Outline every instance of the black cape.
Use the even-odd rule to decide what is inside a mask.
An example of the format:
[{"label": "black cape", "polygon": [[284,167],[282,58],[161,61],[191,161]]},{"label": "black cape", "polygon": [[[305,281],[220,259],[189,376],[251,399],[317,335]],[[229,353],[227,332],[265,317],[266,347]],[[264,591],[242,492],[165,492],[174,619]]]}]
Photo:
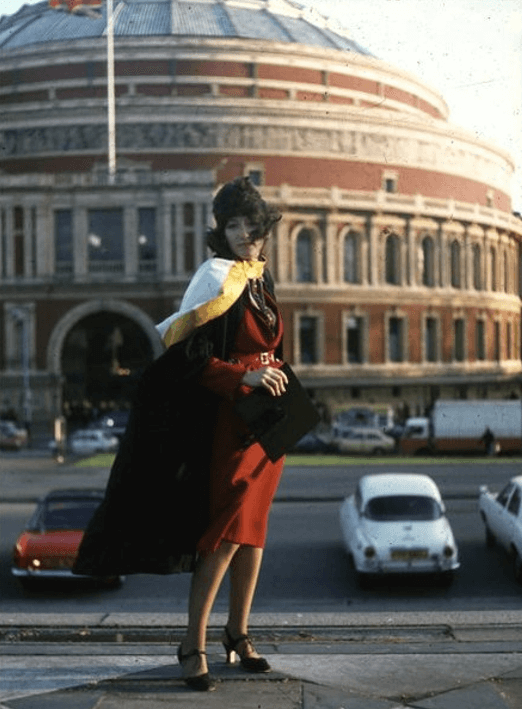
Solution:
[{"label": "black cape", "polygon": [[[73,570],[77,575],[108,576],[138,573],[167,574],[193,570],[197,555],[196,545],[208,525],[208,478],[214,426],[219,398],[196,382],[211,355],[227,360],[233,347],[236,333],[244,311],[245,293],[225,314],[199,328],[186,339],[172,346],[148,367],[138,385],[127,428],[112,467],[104,499],[86,529]],[[265,286],[273,294],[273,283],[265,270]]]}]

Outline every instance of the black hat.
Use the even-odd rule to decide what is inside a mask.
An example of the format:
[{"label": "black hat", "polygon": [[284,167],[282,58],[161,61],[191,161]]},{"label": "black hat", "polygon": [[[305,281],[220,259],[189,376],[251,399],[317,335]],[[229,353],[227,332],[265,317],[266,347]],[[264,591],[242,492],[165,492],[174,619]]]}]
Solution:
[{"label": "black hat", "polygon": [[218,225],[223,226],[232,218],[236,216],[246,216],[251,221],[259,226],[259,230],[264,236],[280,218],[278,211],[265,202],[258,191],[247,177],[239,177],[224,185],[215,196],[213,203],[213,213]]}]

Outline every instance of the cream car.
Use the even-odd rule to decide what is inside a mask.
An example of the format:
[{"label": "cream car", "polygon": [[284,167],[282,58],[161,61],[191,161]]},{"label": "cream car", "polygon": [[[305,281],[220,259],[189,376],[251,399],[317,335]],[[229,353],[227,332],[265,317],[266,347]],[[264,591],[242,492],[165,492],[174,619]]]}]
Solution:
[{"label": "cream car", "polygon": [[444,504],[436,484],[427,475],[415,474],[390,473],[363,476],[359,482],[355,493],[343,501],[340,510],[340,523],[345,547],[352,559],[360,581],[364,583],[370,578],[386,574],[414,574],[425,573],[436,574],[446,581],[451,581],[455,571],[459,568],[458,549],[449,523],[446,517]]},{"label": "cream car", "polygon": [[395,440],[378,429],[353,428],[351,429],[340,429],[334,435],[333,442],[340,453],[353,453],[379,455],[395,451]]}]

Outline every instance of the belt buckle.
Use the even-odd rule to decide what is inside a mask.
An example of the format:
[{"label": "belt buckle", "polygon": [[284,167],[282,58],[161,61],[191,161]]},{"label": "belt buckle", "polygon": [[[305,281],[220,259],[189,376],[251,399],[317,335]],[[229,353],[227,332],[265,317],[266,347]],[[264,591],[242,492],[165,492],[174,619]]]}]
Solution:
[{"label": "belt buckle", "polygon": [[266,352],[261,352],[259,356],[260,362],[264,365],[268,365],[270,362],[270,353]]}]

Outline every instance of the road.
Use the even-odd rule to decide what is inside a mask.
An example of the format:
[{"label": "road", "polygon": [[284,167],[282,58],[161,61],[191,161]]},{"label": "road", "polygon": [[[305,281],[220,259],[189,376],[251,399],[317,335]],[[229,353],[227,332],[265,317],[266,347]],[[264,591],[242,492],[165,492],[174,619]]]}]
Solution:
[{"label": "road", "polygon": [[[448,589],[438,587],[430,580],[384,582],[367,591],[360,590],[342,546],[338,520],[339,502],[313,500],[312,491],[320,486],[323,496],[337,497],[350,491],[361,469],[290,469],[272,511],[264,565],[261,574],[254,610],[261,612],[290,610],[299,612],[384,611],[488,610],[519,609],[522,605],[522,589],[513,579],[509,562],[499,550],[486,548],[475,496],[470,492],[477,489],[479,482],[498,482],[498,488],[513,471],[514,463],[506,463],[507,467],[497,466],[493,472],[486,465],[445,467],[443,471],[421,469],[437,478],[448,494],[448,515],[460,548],[462,567],[452,587]],[[0,504],[0,609],[7,612],[185,612],[190,577],[186,575],[161,577],[142,575],[128,577],[122,588],[114,590],[76,584],[71,588],[48,588],[33,592],[24,591],[9,574],[10,550],[14,539],[33,508],[30,503]],[[217,611],[226,609],[227,589],[225,584],[215,605]],[[285,501],[290,495],[299,500],[299,492],[301,501]],[[477,483],[470,484],[472,474]]]}]

